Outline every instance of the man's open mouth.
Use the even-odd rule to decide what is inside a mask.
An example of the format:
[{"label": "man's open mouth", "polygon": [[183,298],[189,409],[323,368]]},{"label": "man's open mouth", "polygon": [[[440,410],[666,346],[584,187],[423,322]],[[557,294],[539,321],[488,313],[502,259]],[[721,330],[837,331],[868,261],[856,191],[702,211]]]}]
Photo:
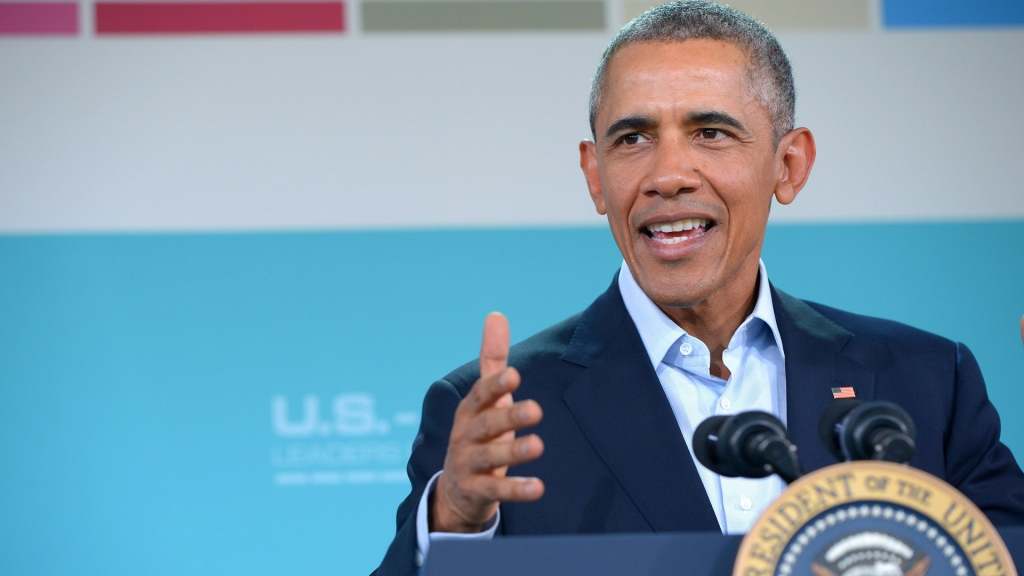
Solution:
[{"label": "man's open mouth", "polygon": [[658,222],[646,226],[646,235],[656,241],[663,244],[675,244],[704,235],[708,229],[714,225],[713,221],[701,218],[689,218],[667,222]]}]

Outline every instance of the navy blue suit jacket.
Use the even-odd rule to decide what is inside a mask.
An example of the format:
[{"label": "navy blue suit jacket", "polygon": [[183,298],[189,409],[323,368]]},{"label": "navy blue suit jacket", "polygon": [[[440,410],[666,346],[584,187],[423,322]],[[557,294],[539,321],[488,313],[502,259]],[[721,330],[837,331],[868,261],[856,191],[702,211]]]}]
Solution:
[{"label": "navy blue suit jacket", "polygon": [[[622,301],[617,280],[588,309],[512,347],[509,362],[523,374],[515,399],[534,398],[544,409],[544,420],[532,430],[546,443],[542,458],[513,469],[509,474],[540,477],[546,485],[545,496],[535,503],[506,503],[501,506],[500,534],[551,534],[623,532],[719,531],[716,517],[672,411],[637,330]],[[1000,426],[997,412],[989,401],[977,362],[966,346],[898,323],[861,316],[796,299],[772,287],[773,302],[786,356],[786,388],[789,431],[805,473],[836,463],[817,435],[818,418],[833,400],[831,387],[852,386],[859,400],[889,400],[907,409],[917,426],[917,450],[910,464],[949,482],[973,501],[997,524],[1024,524],[1024,476],[1008,448],[999,442]],[[467,364],[432,385],[426,395],[420,428],[407,466],[413,489],[398,511],[396,535],[376,575],[415,574],[416,510],[427,481],[442,468],[455,409],[478,377],[478,363]]]}]

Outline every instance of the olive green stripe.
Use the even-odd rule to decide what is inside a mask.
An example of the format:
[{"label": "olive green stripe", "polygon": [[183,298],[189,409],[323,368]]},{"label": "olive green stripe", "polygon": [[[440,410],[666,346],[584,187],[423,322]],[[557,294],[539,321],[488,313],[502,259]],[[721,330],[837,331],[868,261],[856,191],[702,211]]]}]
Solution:
[{"label": "olive green stripe", "polygon": [[362,30],[367,32],[422,31],[517,31],[540,30],[605,30],[605,7],[603,1],[581,0],[476,1],[468,0],[442,1],[412,0],[378,0],[361,3]]}]

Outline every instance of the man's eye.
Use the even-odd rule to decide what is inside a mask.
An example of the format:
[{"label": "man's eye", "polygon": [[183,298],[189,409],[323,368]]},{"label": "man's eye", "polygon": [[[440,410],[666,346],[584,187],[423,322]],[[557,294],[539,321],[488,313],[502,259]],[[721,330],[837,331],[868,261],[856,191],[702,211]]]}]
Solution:
[{"label": "man's eye", "polygon": [[701,130],[699,134],[700,138],[709,140],[720,139],[726,137],[726,133],[720,130],[710,128],[706,128]]},{"label": "man's eye", "polygon": [[650,140],[642,134],[629,134],[621,138],[622,143],[628,145],[634,145],[646,142]]}]

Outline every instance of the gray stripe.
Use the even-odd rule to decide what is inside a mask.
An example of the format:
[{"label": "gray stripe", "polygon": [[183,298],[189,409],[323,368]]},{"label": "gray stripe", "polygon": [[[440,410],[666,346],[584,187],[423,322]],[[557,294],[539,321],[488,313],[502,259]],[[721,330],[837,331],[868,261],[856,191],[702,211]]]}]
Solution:
[{"label": "gray stripe", "polygon": [[468,0],[443,1],[425,0],[380,0],[364,2],[361,6],[363,31],[370,32],[413,31],[508,31],[531,30],[602,30],[606,29],[604,2],[591,0],[537,0],[515,1],[504,0],[490,1]]},{"label": "gray stripe", "polygon": [[[773,30],[816,30],[839,29],[870,29],[870,10],[868,0],[725,0],[724,3],[759,20]],[[623,0],[623,18],[627,21],[649,8],[662,3],[657,0]]]}]

